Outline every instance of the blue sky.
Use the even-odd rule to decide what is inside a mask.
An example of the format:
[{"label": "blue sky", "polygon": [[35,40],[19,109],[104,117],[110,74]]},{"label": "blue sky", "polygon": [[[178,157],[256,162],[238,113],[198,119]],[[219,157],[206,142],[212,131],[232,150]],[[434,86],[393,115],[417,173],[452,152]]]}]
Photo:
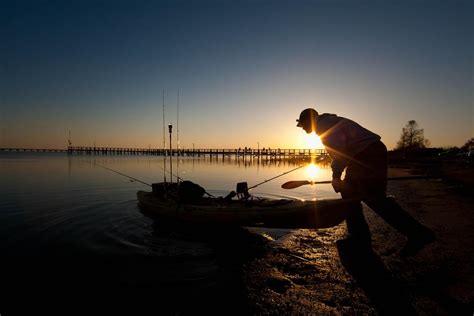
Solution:
[{"label": "blue sky", "polygon": [[176,124],[177,91],[180,90],[180,146],[221,148],[267,146],[284,148],[305,146],[304,132],[295,127],[295,120],[302,109],[309,107],[351,118],[380,135],[389,148],[393,148],[407,120],[416,119],[433,146],[461,145],[473,135],[473,4],[468,1],[114,1],[38,1],[1,1],[0,8],[0,71],[1,131],[0,147],[65,147],[69,128],[75,145],[93,145],[141,147],[162,147],[162,91],[165,90],[166,122]]}]

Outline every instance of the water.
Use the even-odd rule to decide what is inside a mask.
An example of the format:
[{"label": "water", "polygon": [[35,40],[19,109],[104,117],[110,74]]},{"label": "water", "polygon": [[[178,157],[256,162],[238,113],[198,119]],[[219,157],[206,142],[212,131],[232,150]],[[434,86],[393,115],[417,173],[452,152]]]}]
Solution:
[{"label": "water", "polygon": [[[119,171],[148,183],[163,181],[163,158],[143,156],[71,156],[55,153],[1,153],[0,158],[0,246],[4,263],[2,278],[11,289],[10,293],[24,294],[26,288],[33,297],[41,284],[47,283],[61,295],[61,289],[122,289],[119,293],[136,293],[136,288],[149,295],[165,290],[171,311],[180,312],[187,310],[181,305],[169,303],[182,296],[206,307],[206,299],[196,297],[219,293],[223,281],[229,281],[222,268],[229,256],[222,256],[221,252],[226,252],[240,261],[238,249],[242,244],[242,238],[233,238],[232,232],[206,232],[198,227],[187,227],[151,219],[140,213],[135,194],[139,190],[150,190],[147,186],[97,166],[93,163]],[[299,162],[282,161],[278,162],[254,159],[212,157],[188,158],[173,159],[173,171],[182,178],[199,184],[214,196],[223,196],[235,189],[236,183],[245,181],[251,186],[297,167]],[[281,184],[290,180],[328,180],[331,175],[329,166],[311,164],[251,190],[252,195],[271,198],[290,198],[310,200],[336,197],[330,185],[304,186],[294,190],[281,189]],[[169,170],[169,158],[165,164]]]}]

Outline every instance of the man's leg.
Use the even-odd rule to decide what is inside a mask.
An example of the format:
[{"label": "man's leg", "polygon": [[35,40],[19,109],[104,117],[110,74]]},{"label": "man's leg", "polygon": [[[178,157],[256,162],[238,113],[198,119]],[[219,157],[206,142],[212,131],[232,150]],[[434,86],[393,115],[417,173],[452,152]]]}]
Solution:
[{"label": "man's leg", "polygon": [[361,242],[369,244],[371,243],[371,239],[369,227],[364,217],[362,205],[360,201],[359,184],[357,180],[356,175],[357,170],[353,167],[349,166],[346,171],[346,176],[344,180],[344,190],[341,194],[343,199],[350,199],[354,200],[353,205],[349,213],[346,218],[346,222],[348,233],[348,239],[354,241]]},{"label": "man's leg", "polygon": [[402,255],[407,256],[414,255],[424,246],[434,240],[434,234],[430,229],[420,223],[401,207],[392,197],[379,196],[377,197],[372,197],[364,199],[364,202],[386,222],[402,234],[407,237],[407,242],[405,246],[401,251]]},{"label": "man's leg", "polygon": [[385,145],[380,141],[369,146],[361,152],[348,163],[344,180],[344,189],[342,193],[343,199],[353,199],[358,202],[354,204],[353,212],[348,215],[346,220],[347,228],[350,236],[354,236],[354,238],[370,242],[371,240],[369,227],[364,217],[360,201],[366,197],[375,194],[380,194],[385,197],[387,173],[387,151]]},{"label": "man's leg", "polygon": [[346,218],[346,222],[349,238],[351,238],[358,241],[370,243],[371,239],[369,227],[364,217],[363,212],[362,206],[360,202],[355,202],[353,208]]}]

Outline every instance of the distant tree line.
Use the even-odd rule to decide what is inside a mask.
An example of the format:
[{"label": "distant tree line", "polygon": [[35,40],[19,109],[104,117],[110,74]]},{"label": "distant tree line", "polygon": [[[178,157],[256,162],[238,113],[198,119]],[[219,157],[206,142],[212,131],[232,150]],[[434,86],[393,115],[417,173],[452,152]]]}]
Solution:
[{"label": "distant tree line", "polygon": [[464,150],[470,150],[468,149],[474,148],[474,137],[470,139],[460,148]]},{"label": "distant tree line", "polygon": [[430,145],[430,141],[424,137],[424,129],[418,127],[418,123],[414,120],[410,120],[402,130],[400,137],[400,139],[397,143],[396,149],[406,151],[421,149],[428,147]]},{"label": "distant tree line", "polygon": [[[430,141],[424,137],[424,129],[420,128],[418,124],[415,120],[410,120],[402,129],[401,135],[396,147],[395,150],[405,152],[417,152],[430,146]],[[474,137],[467,141],[461,148],[455,147],[450,147],[458,150],[469,150],[474,148]],[[442,150],[442,147],[437,149]]]}]

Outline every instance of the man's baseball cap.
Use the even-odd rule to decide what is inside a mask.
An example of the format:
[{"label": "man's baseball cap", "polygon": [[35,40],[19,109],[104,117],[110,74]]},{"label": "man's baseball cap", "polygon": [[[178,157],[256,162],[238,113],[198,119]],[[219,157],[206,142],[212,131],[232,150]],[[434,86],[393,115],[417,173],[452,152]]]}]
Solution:
[{"label": "man's baseball cap", "polygon": [[311,108],[307,108],[300,113],[299,119],[296,120],[297,124],[297,127],[301,127],[308,122],[310,122],[311,118],[318,115],[318,112],[315,110]]}]

